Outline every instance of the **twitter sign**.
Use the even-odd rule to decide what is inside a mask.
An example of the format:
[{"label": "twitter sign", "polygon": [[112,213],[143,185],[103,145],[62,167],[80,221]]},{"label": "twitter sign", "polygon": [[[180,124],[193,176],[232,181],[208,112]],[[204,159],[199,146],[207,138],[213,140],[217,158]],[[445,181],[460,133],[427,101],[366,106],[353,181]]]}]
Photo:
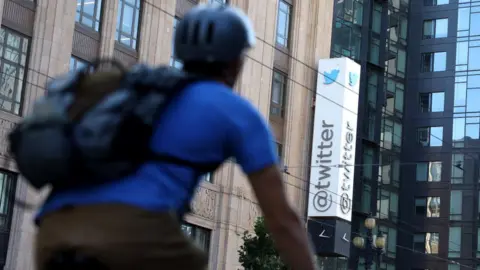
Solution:
[{"label": "twitter sign", "polygon": [[314,119],[314,129],[312,151],[308,213],[308,217],[321,217],[338,218],[351,222],[354,174],[358,105],[360,71],[360,65],[348,58],[320,59],[317,83]]}]

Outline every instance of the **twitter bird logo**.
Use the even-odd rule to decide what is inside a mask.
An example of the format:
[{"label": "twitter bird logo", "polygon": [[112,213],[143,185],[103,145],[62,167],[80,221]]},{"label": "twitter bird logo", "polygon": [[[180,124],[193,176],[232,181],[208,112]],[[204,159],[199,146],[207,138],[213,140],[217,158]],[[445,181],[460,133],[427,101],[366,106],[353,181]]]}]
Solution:
[{"label": "twitter bird logo", "polygon": [[324,77],[324,84],[327,85],[334,83],[337,79],[338,76],[340,72],[341,71],[337,68],[338,69],[334,69],[329,72],[326,72],[325,70]]},{"label": "twitter bird logo", "polygon": [[357,84],[359,77],[359,75],[357,73],[349,72],[349,85],[353,87],[354,86]]}]

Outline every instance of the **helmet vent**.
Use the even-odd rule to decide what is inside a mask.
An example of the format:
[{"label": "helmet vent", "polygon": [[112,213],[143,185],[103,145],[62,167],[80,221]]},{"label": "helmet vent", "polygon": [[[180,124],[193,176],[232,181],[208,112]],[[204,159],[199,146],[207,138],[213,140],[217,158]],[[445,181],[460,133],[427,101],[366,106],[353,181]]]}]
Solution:
[{"label": "helmet vent", "polygon": [[215,24],[211,22],[208,25],[206,37],[206,44],[211,44],[213,41],[214,32],[215,28]]},{"label": "helmet vent", "polygon": [[194,26],[193,35],[192,40],[191,41],[192,45],[198,45],[199,41],[200,31],[200,21],[197,21]]}]

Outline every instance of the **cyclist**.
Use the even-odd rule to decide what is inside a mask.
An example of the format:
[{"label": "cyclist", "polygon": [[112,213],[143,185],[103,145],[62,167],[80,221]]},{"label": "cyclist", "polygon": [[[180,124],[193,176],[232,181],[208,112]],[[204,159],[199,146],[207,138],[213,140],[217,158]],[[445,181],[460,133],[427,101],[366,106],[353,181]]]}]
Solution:
[{"label": "cyclist", "polygon": [[[273,145],[273,139],[266,123],[260,114],[249,102],[231,90],[242,68],[246,51],[255,44],[255,35],[250,22],[244,13],[234,8],[205,5],[199,5],[188,12],[177,27],[174,46],[177,57],[184,63],[183,70],[207,79],[188,85],[170,105],[158,121],[162,123],[154,132],[151,145],[152,150],[199,162],[223,162],[232,156],[247,175],[257,197],[268,227],[283,258],[292,269],[301,270],[316,269],[303,223],[287,201]],[[181,232],[181,222],[177,215],[192,198],[194,188],[199,182],[199,173],[191,168],[158,162],[147,162],[135,174],[113,182],[94,187],[63,191],[54,195],[46,201],[37,217],[39,227],[36,244],[36,261],[38,270],[46,270],[48,263],[63,250],[74,250],[83,256],[94,257],[112,270],[129,269],[158,269],[193,270],[207,268],[208,258]]]}]

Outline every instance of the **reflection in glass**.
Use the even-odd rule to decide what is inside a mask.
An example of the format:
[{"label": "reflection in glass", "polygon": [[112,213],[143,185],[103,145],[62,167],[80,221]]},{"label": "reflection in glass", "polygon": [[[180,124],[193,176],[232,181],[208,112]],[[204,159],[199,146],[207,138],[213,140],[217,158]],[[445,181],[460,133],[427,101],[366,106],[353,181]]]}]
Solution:
[{"label": "reflection in glass", "polygon": [[459,31],[464,30],[468,30],[470,26],[470,8],[459,8],[458,11],[458,21],[457,30]]},{"label": "reflection in glass", "polygon": [[438,254],[439,242],[439,233],[426,233],[425,236],[425,253],[428,254]]},{"label": "reflection in glass", "polygon": [[442,166],[442,162],[438,161],[434,162],[429,162],[429,169],[428,182],[440,182],[441,180]]},{"label": "reflection in glass", "polygon": [[278,44],[286,48],[289,46],[288,42],[291,11],[291,6],[286,2],[282,0],[280,2],[279,0],[278,15],[277,21],[276,40],[277,44]]},{"label": "reflection in glass", "polygon": [[472,13],[470,19],[470,36],[473,36],[480,35],[480,13]]},{"label": "reflection in glass", "polygon": [[183,223],[181,227],[182,231],[184,232],[186,236],[192,239],[195,244],[205,252],[207,253],[209,252],[210,242],[211,231],[207,229],[191,224],[185,223],[184,223]]},{"label": "reflection in glass", "polygon": [[458,153],[454,153],[456,154],[452,154],[452,164],[451,179],[451,183],[454,184],[461,184],[463,183],[464,171],[464,154]]},{"label": "reflection in glass", "polygon": [[443,127],[431,127],[430,132],[430,146],[442,146],[443,142]]},{"label": "reflection in glass", "polygon": [[[472,47],[468,50],[467,48],[468,54],[468,69],[471,70],[480,70],[480,47]],[[477,28],[480,28],[480,24],[479,24]]]},{"label": "reflection in glass", "polygon": [[451,191],[450,202],[450,220],[461,220],[462,218],[462,195],[463,195],[461,190],[453,190]]},{"label": "reflection in glass", "polygon": [[416,164],[416,181],[423,182],[427,181],[430,182],[441,182],[442,164],[440,161],[433,161],[431,162],[420,162]]},{"label": "reflection in glass", "polygon": [[459,42],[457,43],[456,54],[456,64],[459,65],[467,64],[468,62],[468,55],[469,51],[468,46],[468,42]]},{"label": "reflection in glass", "polygon": [[427,197],[426,199],[428,207],[427,210],[426,216],[429,217],[440,217],[440,197]]},{"label": "reflection in glass", "polygon": [[139,17],[139,13],[141,2],[140,0],[119,0],[119,4],[118,11],[116,29],[116,35],[115,37],[117,41],[133,49],[137,49],[138,27]]},{"label": "reflection in glass", "polygon": [[438,52],[434,53],[434,63],[433,71],[435,72],[444,71],[446,70],[446,66],[447,54],[446,52]]},{"label": "reflection in glass", "polygon": [[462,238],[461,236],[462,232],[461,231],[461,227],[450,227],[449,230],[449,234],[448,253],[448,257],[455,258],[460,257],[461,249]]},{"label": "reflection in glass", "polygon": [[77,4],[75,20],[79,23],[92,29],[98,32],[100,27],[101,12],[102,6],[102,0],[77,0]]},{"label": "reflection in glass", "polygon": [[439,19],[435,20],[435,38],[444,38],[448,36],[448,19]]}]

